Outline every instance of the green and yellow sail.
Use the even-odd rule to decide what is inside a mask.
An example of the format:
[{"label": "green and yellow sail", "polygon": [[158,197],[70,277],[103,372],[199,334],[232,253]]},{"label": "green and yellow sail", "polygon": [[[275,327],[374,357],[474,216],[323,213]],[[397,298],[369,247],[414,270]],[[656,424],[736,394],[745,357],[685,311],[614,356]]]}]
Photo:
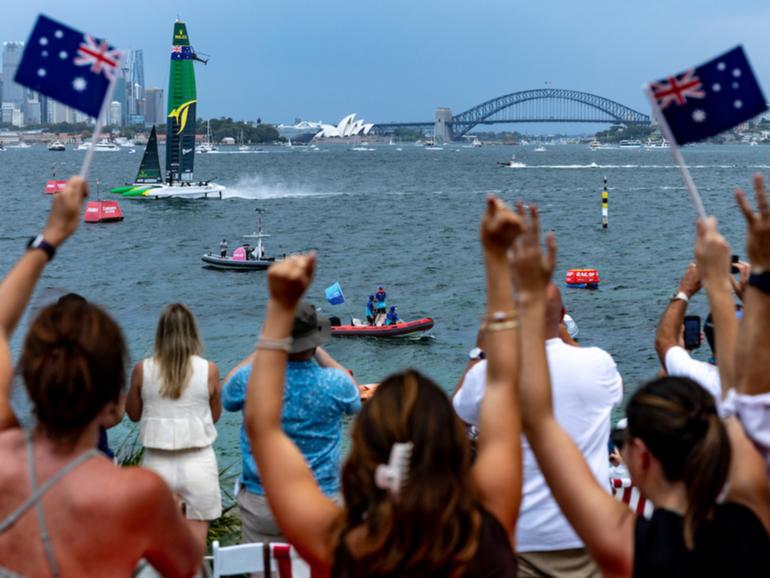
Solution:
[{"label": "green and yellow sail", "polygon": [[175,21],[172,42],[168,94],[166,154],[166,181],[170,184],[181,181],[193,181],[196,122],[196,83],[193,63],[197,59],[190,42],[185,23],[180,21]]}]

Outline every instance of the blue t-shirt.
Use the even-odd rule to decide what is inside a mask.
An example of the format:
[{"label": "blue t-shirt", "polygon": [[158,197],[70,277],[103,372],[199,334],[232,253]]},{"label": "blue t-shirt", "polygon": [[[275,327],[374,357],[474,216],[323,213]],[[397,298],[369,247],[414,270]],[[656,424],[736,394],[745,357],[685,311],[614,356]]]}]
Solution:
[{"label": "blue t-shirt", "polygon": [[[282,422],[283,430],[298,447],[308,463],[322,491],[328,496],[339,492],[342,416],[355,414],[361,408],[359,391],[347,374],[335,368],[322,368],[313,360],[288,362],[284,392]],[[236,372],[225,384],[222,391],[222,404],[226,411],[241,411],[244,406],[252,365],[248,364]],[[241,483],[247,491],[260,495],[265,494],[245,429],[242,424],[240,432],[242,463]]]}]

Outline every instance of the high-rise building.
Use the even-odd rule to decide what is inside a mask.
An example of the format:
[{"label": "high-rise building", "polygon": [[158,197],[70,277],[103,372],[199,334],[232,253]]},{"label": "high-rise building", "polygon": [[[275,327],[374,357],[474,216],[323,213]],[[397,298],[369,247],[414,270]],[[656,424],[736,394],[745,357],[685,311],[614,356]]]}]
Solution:
[{"label": "high-rise building", "polygon": [[127,117],[133,117],[136,115],[144,115],[143,105],[145,96],[144,91],[145,84],[144,79],[143,50],[139,49],[130,51],[126,63],[126,83],[127,97],[126,102],[127,108],[124,114]]},{"label": "high-rise building", "polygon": [[41,105],[38,94],[31,91],[25,101],[22,111],[23,111],[24,125],[37,125],[41,124],[41,119],[42,115],[41,110]]},{"label": "high-rise building", "polygon": [[109,114],[109,125],[116,126],[122,126],[122,107],[120,101],[112,101],[110,105]]},{"label": "high-rise building", "polygon": [[148,127],[154,124],[159,125],[165,124],[166,120],[164,101],[164,90],[160,88],[147,88],[145,91],[145,123]]},{"label": "high-rise building", "polygon": [[3,47],[3,81],[2,103],[13,103],[20,111],[25,101],[25,88],[13,81],[17,69],[22,57],[24,46],[24,42],[4,42]]}]

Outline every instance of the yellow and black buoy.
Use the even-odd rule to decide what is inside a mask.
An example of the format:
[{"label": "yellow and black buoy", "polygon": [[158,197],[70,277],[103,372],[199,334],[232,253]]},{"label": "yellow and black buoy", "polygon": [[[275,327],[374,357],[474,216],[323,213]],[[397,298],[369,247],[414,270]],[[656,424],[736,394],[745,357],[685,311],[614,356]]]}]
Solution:
[{"label": "yellow and black buoy", "polygon": [[608,195],[607,178],[605,175],[604,180],[604,188],[602,192],[602,227],[607,230],[608,226]]}]

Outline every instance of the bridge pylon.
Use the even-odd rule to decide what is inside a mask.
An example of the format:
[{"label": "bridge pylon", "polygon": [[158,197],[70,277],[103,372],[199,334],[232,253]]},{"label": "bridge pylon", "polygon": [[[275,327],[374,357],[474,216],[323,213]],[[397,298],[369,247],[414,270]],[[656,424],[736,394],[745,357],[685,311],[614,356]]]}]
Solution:
[{"label": "bridge pylon", "polygon": [[451,142],[453,138],[451,127],[453,116],[451,109],[440,107],[436,109],[434,127],[434,140],[436,144],[441,144]]}]

